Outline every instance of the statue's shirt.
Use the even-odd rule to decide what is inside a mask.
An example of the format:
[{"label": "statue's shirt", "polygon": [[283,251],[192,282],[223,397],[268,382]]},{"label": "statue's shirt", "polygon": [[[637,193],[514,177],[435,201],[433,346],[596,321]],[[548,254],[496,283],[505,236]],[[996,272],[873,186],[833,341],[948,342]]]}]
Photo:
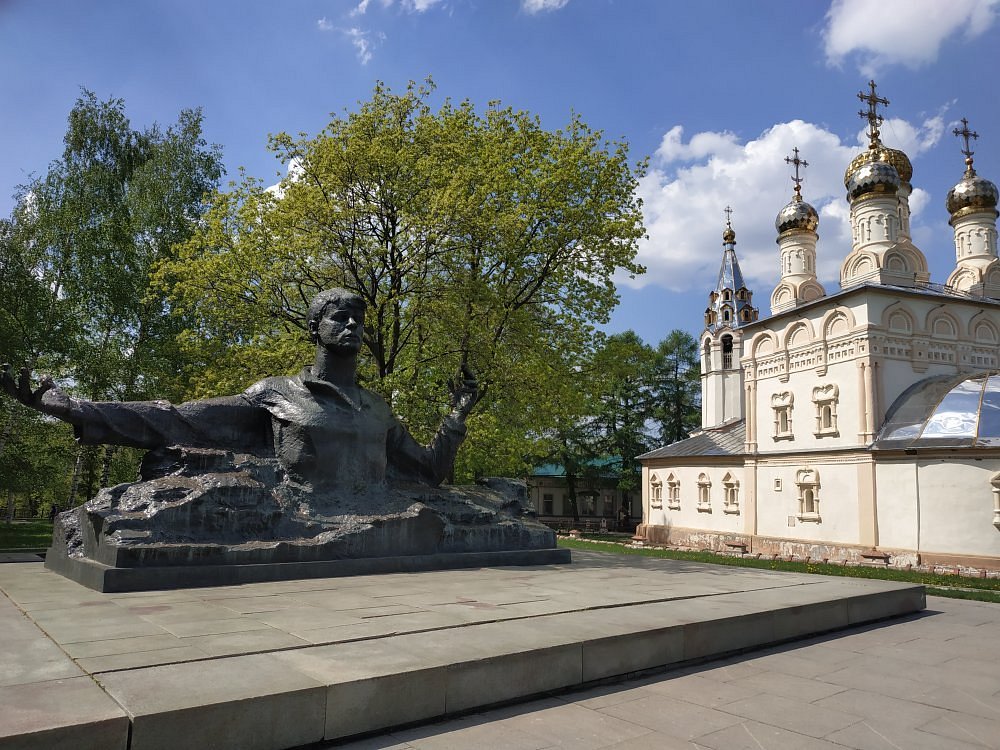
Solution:
[{"label": "statue's shirt", "polygon": [[437,485],[447,476],[466,429],[460,421],[448,416],[428,447],[417,443],[380,396],[361,388],[348,395],[330,383],[313,377],[308,368],[298,376],[266,378],[239,395],[189,402],[175,406],[165,402],[82,402],[80,419],[75,424],[77,438],[84,444],[110,443],[152,449],[173,445],[221,449],[276,457],[293,480],[317,487],[359,492],[392,482],[414,482]]}]

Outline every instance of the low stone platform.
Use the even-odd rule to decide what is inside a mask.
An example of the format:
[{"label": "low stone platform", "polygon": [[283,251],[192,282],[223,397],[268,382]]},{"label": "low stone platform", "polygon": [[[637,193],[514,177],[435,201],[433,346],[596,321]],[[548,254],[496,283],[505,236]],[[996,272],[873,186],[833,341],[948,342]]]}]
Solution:
[{"label": "low stone platform", "polygon": [[293,580],[500,566],[532,566],[571,562],[570,550],[554,548],[461,553],[457,552],[433,554],[256,564],[181,565],[144,567],[112,567],[88,559],[49,554],[45,560],[47,568],[98,592],[114,593],[228,585]]},{"label": "low stone platform", "polygon": [[573,565],[422,572],[248,584],[240,586],[116,594],[94,592],[29,561],[0,566],[0,748],[288,748],[399,726],[753,648],[921,610],[926,602],[923,587],[882,581],[832,578],[593,553],[574,553]]}]

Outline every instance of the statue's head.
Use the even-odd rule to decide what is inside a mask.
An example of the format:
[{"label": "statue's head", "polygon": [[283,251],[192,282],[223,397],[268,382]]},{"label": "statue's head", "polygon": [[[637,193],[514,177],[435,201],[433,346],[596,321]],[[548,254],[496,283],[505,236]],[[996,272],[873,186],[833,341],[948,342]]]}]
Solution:
[{"label": "statue's head", "polygon": [[354,313],[358,328],[357,334],[360,342],[366,305],[364,299],[359,295],[342,287],[319,292],[310,304],[307,315],[307,324],[310,338],[313,343],[321,343],[320,327],[324,318],[329,317],[335,312],[346,311]]}]

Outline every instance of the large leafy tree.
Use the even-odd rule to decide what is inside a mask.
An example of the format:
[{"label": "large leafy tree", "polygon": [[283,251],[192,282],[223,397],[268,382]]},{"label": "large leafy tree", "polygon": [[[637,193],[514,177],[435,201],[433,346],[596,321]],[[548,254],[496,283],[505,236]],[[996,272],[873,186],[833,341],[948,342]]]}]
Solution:
[{"label": "large leafy tree", "polygon": [[193,320],[182,339],[201,367],[191,394],[207,395],[240,389],[261,376],[291,370],[309,358],[302,322],[309,299],[323,287],[346,286],[361,295],[369,305],[364,339],[370,356],[362,373],[369,385],[386,396],[419,438],[435,427],[447,398],[447,380],[465,363],[478,372],[483,400],[470,421],[470,434],[458,466],[463,474],[520,470],[525,452],[524,434],[556,418],[546,392],[567,380],[566,367],[588,355],[595,323],[604,322],[617,300],[613,274],[642,272],[634,258],[643,230],[635,186],[644,166],[628,164],[625,144],[609,142],[574,116],[564,130],[546,131],[535,117],[492,103],[481,113],[469,102],[430,107],[431,86],[411,86],[400,95],[379,84],[357,111],[335,117],[317,137],[274,136],[269,146],[289,167],[289,176],[274,190],[247,178],[217,196],[199,231],[159,268],[159,279],[174,305]]},{"label": "large leafy tree", "polygon": [[37,248],[39,272],[55,297],[68,300],[79,326],[63,345],[72,349],[73,376],[79,390],[89,398],[129,399],[177,395],[175,340],[184,320],[170,315],[163,296],[149,287],[153,265],[169,256],[173,245],[189,237],[205,207],[203,200],[216,187],[222,172],[220,149],[207,144],[201,134],[202,117],[199,110],[182,110],[177,123],[163,130],[157,124],[140,131],[132,128],[121,99],[102,101],[85,89],[70,113],[62,158],[52,163],[45,176],[30,183],[22,194],[31,207],[25,214],[31,244]]},{"label": "large leafy tree", "polygon": [[624,498],[638,491],[641,466],[635,458],[660,443],[668,443],[685,438],[700,421],[699,397],[700,381],[696,345],[692,337],[679,330],[672,331],[655,347],[644,343],[632,330],[598,338],[592,351],[572,369],[572,379],[561,389],[549,389],[550,398],[561,403],[556,419],[541,431],[536,446],[535,464],[557,462],[563,468],[573,515],[578,518],[577,489],[599,478],[613,475]]},{"label": "large leafy tree", "polygon": [[[69,114],[62,156],[20,191],[15,212],[1,233],[4,273],[0,288],[0,343],[5,361],[22,362],[61,377],[72,390],[89,399],[178,398],[185,390],[177,340],[186,321],[171,314],[165,297],[150,285],[151,269],[192,233],[206,207],[203,198],[217,187],[222,171],[220,149],[206,143],[201,133],[202,117],[199,110],[184,110],[175,124],[163,129],[156,125],[139,130],[132,128],[121,99],[101,100],[85,89]],[[87,468],[86,495],[91,495],[101,481],[107,481],[114,462],[110,450],[99,469],[88,451],[78,455],[77,474]],[[134,477],[135,461],[121,463],[124,478]],[[17,444],[27,444],[21,435]]]}]

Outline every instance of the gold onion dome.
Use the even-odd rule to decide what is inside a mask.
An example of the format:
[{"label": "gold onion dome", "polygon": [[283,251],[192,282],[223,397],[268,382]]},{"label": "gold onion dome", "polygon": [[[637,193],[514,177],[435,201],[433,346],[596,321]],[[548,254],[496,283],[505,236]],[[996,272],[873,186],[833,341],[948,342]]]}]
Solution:
[{"label": "gold onion dome", "polygon": [[845,172],[844,181],[846,185],[854,171],[864,164],[874,161],[883,161],[893,166],[902,182],[907,183],[911,182],[913,171],[912,165],[907,155],[901,150],[889,148],[879,143],[853,158]]},{"label": "gold onion dome", "polygon": [[734,243],[736,239],[736,234],[731,226],[727,226],[723,233],[723,239],[724,243]]},{"label": "gold onion dome", "polygon": [[871,149],[865,156],[869,157],[845,175],[845,185],[850,201],[867,195],[886,194],[895,195],[902,184],[899,173],[893,165],[878,158]]},{"label": "gold onion dome", "polygon": [[776,230],[780,233],[791,230],[802,230],[815,231],[818,226],[819,218],[816,209],[797,195],[778,213],[775,222]]}]

